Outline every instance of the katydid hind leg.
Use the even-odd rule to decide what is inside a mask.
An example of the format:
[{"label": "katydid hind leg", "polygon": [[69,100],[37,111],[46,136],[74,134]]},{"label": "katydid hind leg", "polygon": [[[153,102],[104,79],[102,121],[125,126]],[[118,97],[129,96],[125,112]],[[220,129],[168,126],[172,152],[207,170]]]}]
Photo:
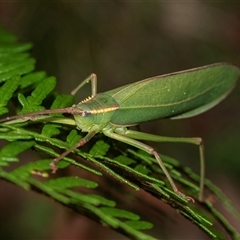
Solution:
[{"label": "katydid hind leg", "polygon": [[204,145],[202,139],[198,137],[189,137],[191,138],[185,137],[175,137],[161,136],[132,130],[120,128],[115,130],[117,131],[116,132],[120,134],[124,134],[124,136],[134,139],[141,140],[166,143],[166,142],[173,143],[188,143],[196,145],[199,147],[200,165],[200,170],[199,197],[199,201],[203,201],[204,179],[205,181],[205,164]]},{"label": "katydid hind leg", "polygon": [[91,81],[91,92],[92,96],[95,96],[97,93],[97,78],[96,74],[92,73],[92,74],[82,81],[76,88],[71,91],[71,95],[75,95],[82,87]]},{"label": "katydid hind leg", "polygon": [[103,133],[107,136],[114,139],[125,143],[135,147],[144,151],[154,156],[158,163],[161,168],[166,176],[170,184],[174,191],[175,192],[182,196],[184,198],[188,200],[190,200],[194,202],[194,199],[188,196],[187,196],[180,191],[178,189],[167,169],[164,164],[162,160],[158,154],[152,147],[148,145],[131,138],[124,135],[113,132],[112,128],[111,130],[107,129],[109,130],[104,130]]},{"label": "katydid hind leg", "polygon": [[53,160],[50,165],[51,169],[52,169],[52,173],[55,173],[57,170],[57,163],[66,156],[74,150],[77,149],[77,148],[82,146],[90,140],[96,133],[97,132],[94,131],[90,132],[76,144],[64,152],[58,157],[54,159]]}]

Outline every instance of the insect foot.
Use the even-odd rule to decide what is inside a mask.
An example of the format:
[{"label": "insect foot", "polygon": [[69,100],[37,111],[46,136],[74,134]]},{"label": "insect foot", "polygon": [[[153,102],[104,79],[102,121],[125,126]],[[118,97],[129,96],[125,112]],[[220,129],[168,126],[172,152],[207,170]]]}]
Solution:
[{"label": "insect foot", "polygon": [[193,198],[184,194],[178,190],[177,189],[176,193],[188,201],[192,201],[194,204],[195,200]]},{"label": "insect foot", "polygon": [[57,158],[53,159],[53,160],[50,164],[51,169],[53,174],[56,173],[57,169],[57,166],[56,165],[59,160],[57,159],[59,158]]}]

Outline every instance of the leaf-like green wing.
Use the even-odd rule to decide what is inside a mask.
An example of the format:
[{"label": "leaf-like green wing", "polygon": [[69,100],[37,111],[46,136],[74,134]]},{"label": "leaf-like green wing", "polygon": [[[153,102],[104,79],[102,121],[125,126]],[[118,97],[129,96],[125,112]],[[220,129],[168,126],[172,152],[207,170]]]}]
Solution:
[{"label": "leaf-like green wing", "polygon": [[225,63],[219,63],[193,69],[160,76],[147,79],[131,84],[106,92],[106,94],[111,95],[119,105],[119,109],[115,111],[114,115],[112,116],[111,123],[119,125],[132,125],[157,119],[164,118],[185,118],[194,116],[206,111],[216,105],[228,95],[235,85],[240,73],[239,68],[233,65]]}]

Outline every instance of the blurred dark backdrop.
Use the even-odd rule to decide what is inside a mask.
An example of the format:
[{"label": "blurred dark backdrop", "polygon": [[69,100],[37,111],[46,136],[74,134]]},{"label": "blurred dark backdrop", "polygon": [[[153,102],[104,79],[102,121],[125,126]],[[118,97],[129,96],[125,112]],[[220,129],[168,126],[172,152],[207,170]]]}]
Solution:
[{"label": "blurred dark backdrop", "polygon": [[[55,75],[58,79],[58,90],[63,93],[69,92],[82,80],[92,72],[96,73],[98,77],[98,88],[100,92],[149,77],[223,61],[232,62],[240,67],[240,3],[227,1],[215,2],[198,1],[192,2],[96,2],[4,2],[0,1],[0,24],[8,30],[18,35],[22,41],[29,41],[34,43],[33,55],[37,60],[37,69],[47,71],[49,75]],[[207,177],[223,189],[238,208],[240,172],[240,85],[238,85],[231,95],[219,105],[210,111],[197,117],[185,120],[172,121],[164,120],[145,124],[141,127],[145,131],[170,136],[200,136],[204,139],[206,151],[207,169]],[[1,223],[0,228],[0,238],[11,239],[23,238],[28,239],[81,239],[94,239],[92,229],[98,229],[98,239],[125,238],[116,235],[83,218],[73,221],[68,210],[34,194],[25,192],[12,185],[0,182],[0,189],[1,193],[0,204]],[[175,157],[199,172],[198,151],[196,147],[177,144],[153,144],[163,153]],[[182,231],[181,222],[176,227],[176,234],[171,230],[172,237],[191,239],[195,236],[197,229]],[[79,99],[87,93],[80,93]]]}]

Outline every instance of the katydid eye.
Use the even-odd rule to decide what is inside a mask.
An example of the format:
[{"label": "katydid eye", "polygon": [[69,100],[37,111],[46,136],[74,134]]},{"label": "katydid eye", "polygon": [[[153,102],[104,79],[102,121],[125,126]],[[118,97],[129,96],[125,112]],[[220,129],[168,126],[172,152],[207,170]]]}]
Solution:
[{"label": "katydid eye", "polygon": [[82,114],[83,117],[85,117],[91,114],[89,111],[83,111]]}]

